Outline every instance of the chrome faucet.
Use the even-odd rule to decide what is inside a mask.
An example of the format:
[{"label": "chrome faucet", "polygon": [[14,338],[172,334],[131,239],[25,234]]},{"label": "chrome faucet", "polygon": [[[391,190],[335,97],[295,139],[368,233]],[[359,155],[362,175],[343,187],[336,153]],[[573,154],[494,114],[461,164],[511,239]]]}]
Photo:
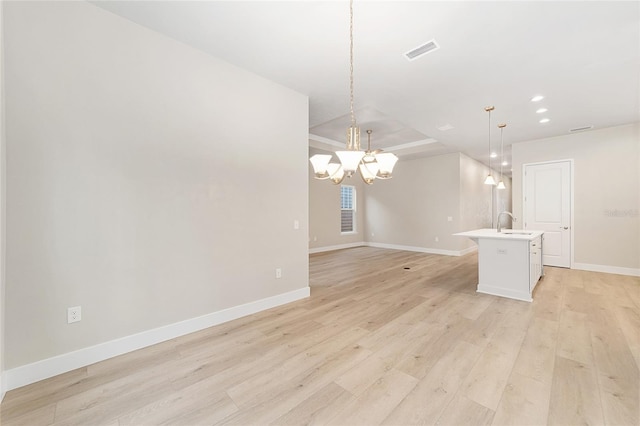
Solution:
[{"label": "chrome faucet", "polygon": [[517,220],[513,215],[513,214],[507,211],[503,211],[498,215],[497,222],[497,232],[500,233],[501,231],[501,218],[503,214],[509,215],[512,219],[513,222],[516,222]]}]

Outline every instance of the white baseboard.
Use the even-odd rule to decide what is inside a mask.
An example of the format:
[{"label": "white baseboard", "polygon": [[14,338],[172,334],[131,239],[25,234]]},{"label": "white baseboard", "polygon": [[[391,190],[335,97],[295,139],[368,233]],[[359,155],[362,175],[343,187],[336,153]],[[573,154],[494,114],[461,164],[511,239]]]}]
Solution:
[{"label": "white baseboard", "polygon": [[325,252],[337,250],[358,247],[367,246],[367,243],[363,242],[356,242],[354,243],[350,243],[338,245],[328,246],[309,249],[309,254]]},{"label": "white baseboard", "polygon": [[595,272],[599,272],[631,276],[640,276],[640,268],[631,268],[602,265],[579,263],[574,262],[571,268],[575,269]]},{"label": "white baseboard", "polygon": [[507,289],[503,287],[498,287],[489,285],[477,284],[477,292],[492,295],[509,298],[522,301],[528,302],[532,302],[533,300],[530,294],[528,293],[515,290]]},{"label": "white baseboard", "polygon": [[229,321],[298,300],[305,298],[310,296],[310,287],[305,287],[300,289],[248,303],[187,320],[121,338],[11,369],[4,372],[4,376],[2,380],[5,392],[60,374],[120,355],[178,337]]},{"label": "white baseboard", "polygon": [[430,248],[409,246],[391,244],[370,242],[365,244],[372,247],[400,250],[419,252],[423,253],[444,255],[453,256],[461,256],[473,252],[477,250],[477,246],[470,247],[466,249],[459,251],[446,250]]},{"label": "white baseboard", "polygon": [[478,250],[478,246],[477,245],[473,245],[475,246],[469,247],[458,252],[460,253],[459,256],[462,256],[470,253],[475,252]]},{"label": "white baseboard", "polygon": [[2,402],[6,394],[6,377],[5,372],[1,372],[0,375],[0,403]]}]

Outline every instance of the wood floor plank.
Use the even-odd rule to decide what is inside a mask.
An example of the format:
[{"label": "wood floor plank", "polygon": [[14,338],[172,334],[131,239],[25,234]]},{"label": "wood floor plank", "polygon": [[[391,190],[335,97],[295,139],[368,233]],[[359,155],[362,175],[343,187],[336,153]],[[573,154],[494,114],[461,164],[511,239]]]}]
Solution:
[{"label": "wood floor plank", "polygon": [[167,424],[183,426],[206,424],[456,424],[597,424],[635,425],[639,424],[640,278],[557,268],[545,268],[545,277],[537,286],[532,304],[477,293],[477,253],[456,257],[365,247],[360,247],[309,256],[311,297],[203,330],[8,392],[0,407],[0,424],[104,426]]},{"label": "wood floor plank", "polygon": [[342,372],[360,364],[363,360],[370,356],[370,352],[358,345],[352,345],[345,348],[319,365],[313,366],[287,381],[278,381],[265,392],[258,392],[254,398],[241,407],[242,411],[227,418],[220,424],[231,425],[262,424],[268,424],[295,410],[300,406],[306,404],[311,396],[319,392],[335,379]]},{"label": "wood floor plank", "polygon": [[208,388],[201,381],[193,385],[173,393],[164,398],[156,400],[124,416],[118,418],[118,426],[188,424],[212,424],[221,420],[239,410],[238,408],[224,391]]},{"label": "wood floor plank", "polygon": [[543,383],[529,377],[520,374],[514,371],[511,375],[508,381],[492,422],[493,425],[499,426],[503,426],[511,425],[515,426],[528,425],[543,425],[547,422],[551,383]]},{"label": "wood floor plank", "polygon": [[556,354],[556,346],[559,324],[554,321],[550,321],[546,319],[535,317],[527,331],[519,353],[514,366],[514,372],[518,373],[540,382],[550,384],[553,378],[554,366]]},{"label": "wood floor plank", "polygon": [[447,407],[436,423],[442,426],[475,426],[490,425],[494,415],[494,411],[484,406],[473,401],[458,393]]},{"label": "wood floor plank", "polygon": [[355,397],[341,410],[335,413],[333,417],[328,421],[327,425],[365,425],[380,424],[389,414],[417,384],[418,380],[406,374],[394,369],[392,369],[380,377],[359,396]]},{"label": "wood floor plank", "polygon": [[593,353],[587,313],[580,313],[569,310],[563,311],[559,325],[558,338],[557,355],[581,363],[589,365],[593,365]]},{"label": "wood floor plank", "polygon": [[333,416],[335,412],[343,409],[350,400],[352,396],[347,390],[337,384],[332,382],[311,396],[291,410],[271,423],[273,425],[290,425],[294,426],[301,425],[318,425],[325,424]]},{"label": "wood floor plank", "polygon": [[624,335],[630,350],[636,362],[636,367],[640,369],[640,313],[637,309],[622,307],[620,307],[615,310],[619,325],[621,330]]},{"label": "wood floor plank", "polygon": [[389,415],[383,422],[387,425],[410,424],[434,424],[454,397],[466,377],[482,352],[481,348],[466,342],[459,341],[448,356],[441,358],[429,372]]},{"label": "wood floor plank", "polygon": [[555,362],[555,372],[551,390],[549,412],[547,424],[561,426],[582,424],[587,425],[599,425],[604,424],[604,417],[598,389],[597,373],[594,367],[558,356]]},{"label": "wood floor plank", "polygon": [[19,415],[4,415],[0,416],[0,423],[4,426],[26,426],[39,425],[46,426],[54,424],[56,404],[51,402],[49,405],[22,411]]},{"label": "wood floor plank", "polygon": [[499,403],[515,360],[515,354],[501,349],[496,345],[489,343],[465,381],[460,392],[466,397],[491,410],[495,410]]},{"label": "wood floor plank", "polygon": [[602,305],[598,307],[594,306],[594,313],[589,318],[595,367],[597,368],[600,394],[606,424],[640,424],[640,372],[625,338],[619,326],[614,310],[614,305]]}]

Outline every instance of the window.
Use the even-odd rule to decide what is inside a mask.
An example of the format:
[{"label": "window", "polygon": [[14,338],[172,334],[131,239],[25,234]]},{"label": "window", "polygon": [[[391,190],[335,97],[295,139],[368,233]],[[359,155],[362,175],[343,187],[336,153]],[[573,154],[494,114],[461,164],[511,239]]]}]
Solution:
[{"label": "window", "polygon": [[356,200],[355,187],[353,186],[341,185],[341,233],[351,233],[355,232],[355,222]]}]

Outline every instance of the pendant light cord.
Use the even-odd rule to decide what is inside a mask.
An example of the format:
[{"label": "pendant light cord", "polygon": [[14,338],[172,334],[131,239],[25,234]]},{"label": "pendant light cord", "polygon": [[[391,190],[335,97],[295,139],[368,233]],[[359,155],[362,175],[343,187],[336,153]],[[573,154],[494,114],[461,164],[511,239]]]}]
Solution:
[{"label": "pendant light cord", "polygon": [[507,124],[502,124],[500,125],[499,125],[501,132],[501,155],[500,174],[500,180],[502,183],[503,173],[504,154],[503,152],[503,130],[506,125]]},{"label": "pendant light cord", "polygon": [[491,111],[493,108],[488,110],[489,116],[489,161],[489,173],[490,175],[492,170],[491,147]]}]

